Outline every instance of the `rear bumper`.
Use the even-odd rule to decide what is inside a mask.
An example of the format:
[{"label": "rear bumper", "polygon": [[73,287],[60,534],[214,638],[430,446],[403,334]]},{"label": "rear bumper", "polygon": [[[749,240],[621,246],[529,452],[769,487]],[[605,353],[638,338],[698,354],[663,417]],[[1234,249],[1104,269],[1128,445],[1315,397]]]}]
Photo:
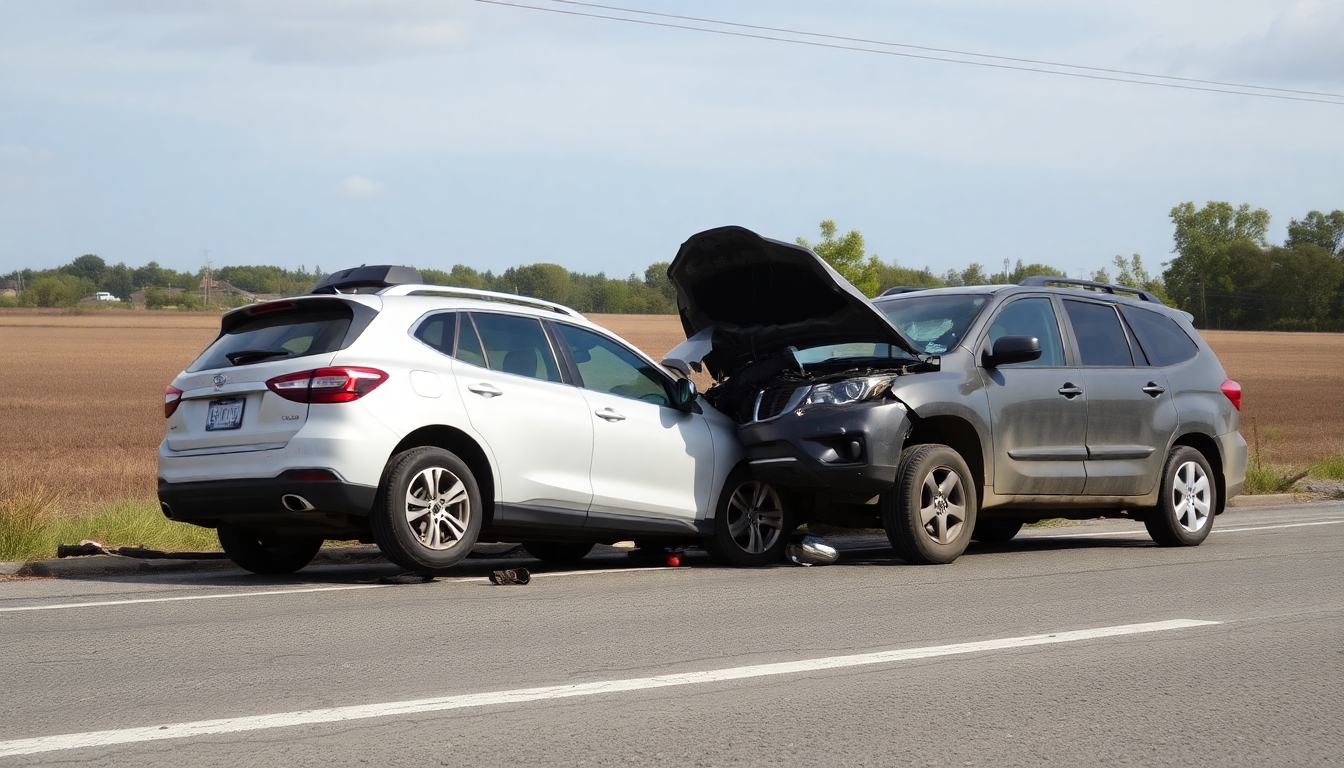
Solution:
[{"label": "rear bumper", "polygon": [[[177,483],[159,482],[158,496],[165,515],[173,520],[209,527],[216,527],[222,524],[270,530],[310,530],[331,529],[332,533],[361,528],[373,506],[378,488],[339,481],[297,481],[276,477]],[[283,500],[287,495],[307,501],[305,506],[291,499],[288,508]]]},{"label": "rear bumper", "polygon": [[830,407],[797,415],[791,413],[772,420],[743,426],[739,433],[752,474],[763,481],[786,488],[825,490],[830,499],[837,502],[862,502],[889,489],[894,484],[904,436],[909,428],[908,411],[900,402],[887,401],[848,406]]},{"label": "rear bumper", "polygon": [[1225,498],[1229,499],[1240,493],[1244,489],[1248,459],[1247,443],[1237,430],[1217,438],[1222,459],[1225,488]]}]

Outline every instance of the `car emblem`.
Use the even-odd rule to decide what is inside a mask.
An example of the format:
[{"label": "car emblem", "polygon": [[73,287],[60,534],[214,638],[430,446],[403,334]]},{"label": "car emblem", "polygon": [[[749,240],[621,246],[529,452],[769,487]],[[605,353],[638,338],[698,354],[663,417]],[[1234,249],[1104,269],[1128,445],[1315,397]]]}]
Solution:
[{"label": "car emblem", "polygon": [[214,387],[219,388],[228,383],[229,379],[228,375],[222,374],[216,374],[213,378]]}]

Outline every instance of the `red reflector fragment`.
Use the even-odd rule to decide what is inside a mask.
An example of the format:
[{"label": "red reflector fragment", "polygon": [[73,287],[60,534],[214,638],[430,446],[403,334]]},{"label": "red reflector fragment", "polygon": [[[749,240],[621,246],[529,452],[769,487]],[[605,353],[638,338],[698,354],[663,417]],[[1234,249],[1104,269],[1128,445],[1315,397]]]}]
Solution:
[{"label": "red reflector fragment", "polygon": [[1242,392],[1241,386],[1236,382],[1229,379],[1224,382],[1221,386],[1221,390],[1239,412],[1241,410]]},{"label": "red reflector fragment", "polygon": [[269,380],[266,387],[287,400],[304,403],[341,403],[356,400],[375,389],[388,378],[388,374],[378,369],[345,366],[324,368],[287,374]]},{"label": "red reflector fragment", "polygon": [[165,388],[164,406],[165,412],[165,418],[170,418],[177,409],[184,391],[170,385]]}]

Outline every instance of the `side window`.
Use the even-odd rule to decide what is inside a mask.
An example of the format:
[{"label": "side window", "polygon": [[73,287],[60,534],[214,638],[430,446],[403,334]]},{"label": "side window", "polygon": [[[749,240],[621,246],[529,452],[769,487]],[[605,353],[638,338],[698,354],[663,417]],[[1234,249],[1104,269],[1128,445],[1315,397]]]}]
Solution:
[{"label": "side window", "polygon": [[484,351],[485,361],[491,370],[553,382],[560,382],[561,378],[555,357],[539,320],[526,317],[488,313],[471,313]]},{"label": "side window", "polygon": [[1170,366],[1193,358],[1198,353],[1198,346],[1173,319],[1162,314],[1134,307],[1124,306],[1121,310],[1152,364],[1158,366]]},{"label": "side window", "polygon": [[462,314],[459,330],[455,357],[461,361],[482,367],[487,367],[484,351],[478,333],[470,315]]},{"label": "side window", "polygon": [[452,355],[457,322],[457,313],[448,312],[435,315],[423,321],[414,333],[414,337],[441,353],[447,355]]},{"label": "side window", "polygon": [[664,384],[664,379],[644,360],[619,344],[599,334],[562,323],[555,323],[569,348],[578,368],[583,387],[591,390],[666,406],[671,406]]},{"label": "side window", "polygon": [[1038,339],[1042,352],[1040,359],[1017,364],[1013,367],[1061,367],[1065,365],[1064,350],[1056,316],[1050,299],[1039,297],[1013,301],[1003,308],[989,328],[988,337],[990,345],[1003,336],[1030,336]]},{"label": "side window", "polygon": [[1110,305],[1070,300],[1065,299],[1064,304],[1078,344],[1082,366],[1117,367],[1133,367],[1133,360],[1127,337],[1114,308]]}]

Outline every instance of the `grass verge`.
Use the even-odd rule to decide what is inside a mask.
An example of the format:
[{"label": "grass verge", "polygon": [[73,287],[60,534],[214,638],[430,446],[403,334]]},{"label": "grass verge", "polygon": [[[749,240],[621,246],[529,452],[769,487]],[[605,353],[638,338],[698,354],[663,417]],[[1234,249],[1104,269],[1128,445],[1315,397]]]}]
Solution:
[{"label": "grass verge", "polygon": [[76,544],[83,540],[95,540],[106,546],[136,545],[169,551],[198,551],[219,549],[214,531],[167,520],[153,501],[127,500],[99,507],[86,514],[72,515],[60,512],[60,498],[54,493],[38,486],[0,499],[0,561],[19,561],[54,558],[58,544]]}]

